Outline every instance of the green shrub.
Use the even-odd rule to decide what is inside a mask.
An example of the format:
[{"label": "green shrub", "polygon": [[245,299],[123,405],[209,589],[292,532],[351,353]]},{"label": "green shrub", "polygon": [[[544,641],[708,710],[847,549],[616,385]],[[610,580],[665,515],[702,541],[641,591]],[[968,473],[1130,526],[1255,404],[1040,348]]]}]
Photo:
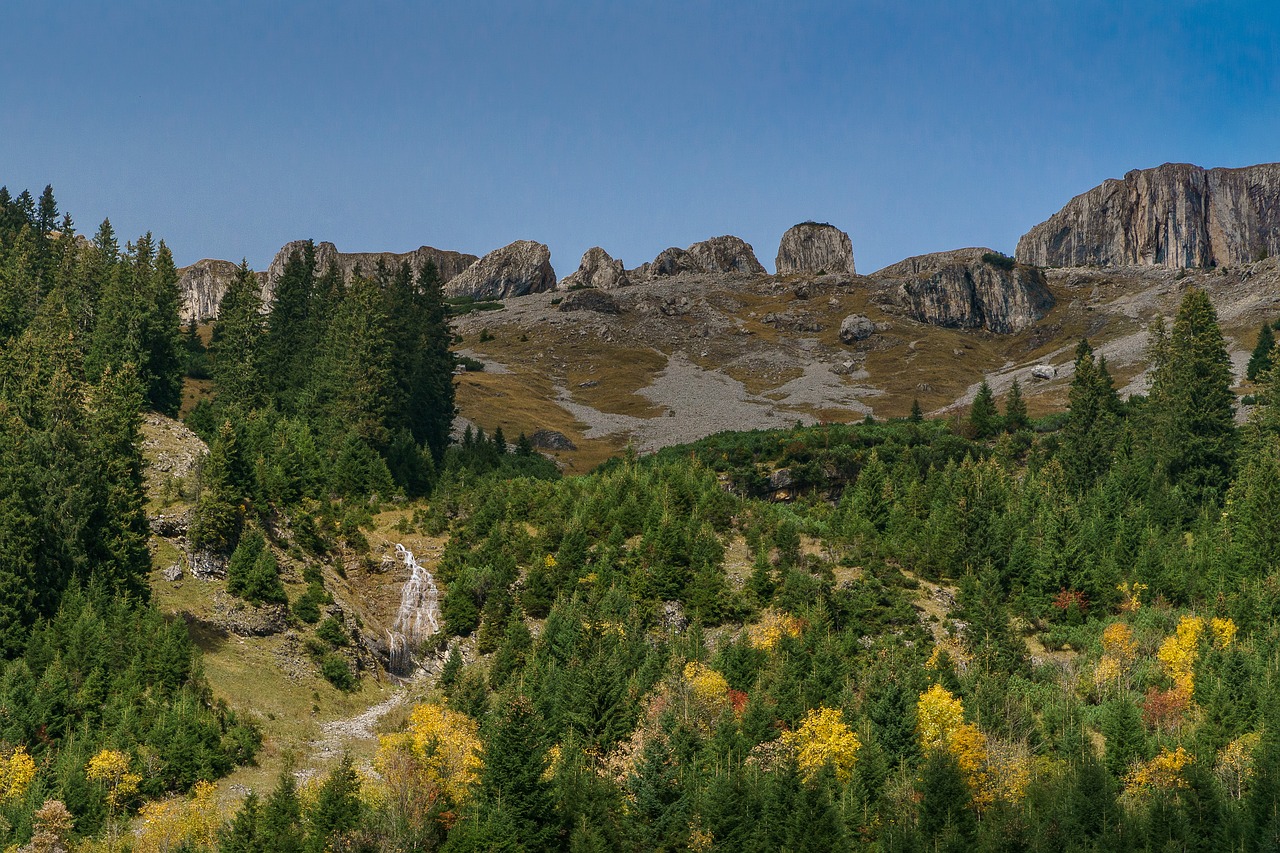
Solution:
[{"label": "green shrub", "polygon": [[354,691],[356,684],[356,678],[349,665],[343,657],[330,653],[323,656],[320,662],[321,671],[324,677],[336,688],[345,692]]}]

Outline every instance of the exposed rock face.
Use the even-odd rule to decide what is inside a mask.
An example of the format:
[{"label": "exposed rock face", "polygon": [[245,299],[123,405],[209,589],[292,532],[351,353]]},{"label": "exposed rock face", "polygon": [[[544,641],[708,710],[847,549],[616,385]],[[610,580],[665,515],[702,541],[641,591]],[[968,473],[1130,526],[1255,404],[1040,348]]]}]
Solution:
[{"label": "exposed rock face", "polygon": [[953,328],[984,328],[997,333],[1015,333],[1033,324],[1053,307],[1054,301],[1041,270],[1034,267],[1013,263],[1010,258],[994,264],[983,259],[984,255],[993,258],[1002,257],[988,249],[971,248],[910,258],[875,273],[875,278],[894,287],[891,295],[911,316],[922,322]]},{"label": "exposed rock face", "polygon": [[596,289],[573,290],[564,296],[558,308],[561,312],[589,311],[606,314],[617,315],[622,313],[618,303],[608,294]]},{"label": "exposed rock face", "polygon": [[642,276],[657,277],[677,275],[683,273],[721,273],[762,274],[766,272],[756,257],[752,246],[738,237],[727,235],[695,243],[685,250],[673,247],[665,250],[652,262],[641,266],[636,272]]},{"label": "exposed rock face", "polygon": [[605,290],[628,286],[631,284],[621,261],[613,259],[606,251],[599,247],[593,247],[584,254],[578,270],[560,282],[559,289],[566,290],[576,287],[589,287]]},{"label": "exposed rock face", "polygon": [[1136,265],[1182,268],[1240,265],[1280,253],[1280,164],[1267,164],[1235,169],[1207,169],[1187,164],[1165,164],[1153,169],[1129,171],[1122,180],[1111,179],[1075,198],[1047,221],[1034,227],[1019,240],[1016,255],[1020,262],[1041,266]]},{"label": "exposed rock face", "polygon": [[557,282],[556,275],[550,263],[550,251],[546,245],[531,241],[516,241],[485,256],[447,283],[444,289],[448,296],[469,296],[476,299],[502,299],[555,289]]},{"label": "exposed rock face", "polygon": [[851,242],[848,234],[828,224],[805,222],[792,227],[782,236],[776,258],[776,271],[779,276],[797,273],[839,273],[856,274]]},{"label": "exposed rock face", "polygon": [[198,323],[208,322],[217,316],[219,305],[228,288],[237,275],[238,265],[222,260],[204,259],[179,271],[178,285],[180,294],[179,320],[185,325],[194,319]]},{"label": "exposed rock face", "polygon": [[[408,253],[376,252],[344,253],[338,251],[332,242],[315,242],[315,252],[317,273],[322,274],[332,265],[336,265],[348,280],[358,268],[364,275],[372,275],[380,262],[393,269],[405,261],[409,262],[412,272],[416,276],[428,260],[434,261],[441,278],[442,283],[446,284],[478,260],[477,256],[423,246]],[[304,251],[306,241],[299,240],[289,242],[279,250],[266,271],[268,292],[279,278],[291,254]]]},{"label": "exposed rock face", "polygon": [[858,341],[864,340],[872,335],[876,330],[875,325],[870,319],[863,315],[849,315],[842,321],[839,332],[840,339],[848,345]]}]

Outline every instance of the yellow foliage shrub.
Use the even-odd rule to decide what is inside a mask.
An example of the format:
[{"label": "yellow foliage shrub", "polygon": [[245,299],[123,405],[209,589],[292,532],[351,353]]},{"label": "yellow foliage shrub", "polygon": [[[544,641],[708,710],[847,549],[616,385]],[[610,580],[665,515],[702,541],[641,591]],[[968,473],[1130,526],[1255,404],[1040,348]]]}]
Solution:
[{"label": "yellow foliage shrub", "polygon": [[435,704],[424,704],[413,708],[406,732],[381,737],[376,765],[390,786],[415,785],[441,792],[456,806],[466,802],[483,766],[477,722],[466,715]]},{"label": "yellow foliage shrub", "polygon": [[1210,630],[1216,647],[1222,649],[1229,648],[1234,642],[1238,629],[1233,620],[1229,618],[1215,618],[1210,621]]},{"label": "yellow foliage shrub", "polygon": [[1254,772],[1254,753],[1260,741],[1259,733],[1251,732],[1232,741],[1219,752],[1215,772],[1232,798],[1238,800],[1243,797],[1245,787]]},{"label": "yellow foliage shrub", "polygon": [[181,850],[215,850],[221,819],[218,807],[216,786],[203,780],[196,784],[189,801],[155,801],[147,803],[140,809],[132,847],[133,853],[170,853]]},{"label": "yellow foliage shrub", "polygon": [[809,711],[798,729],[783,734],[782,741],[789,748],[794,750],[799,768],[806,778],[811,778],[826,765],[831,764],[838,780],[846,783],[850,780],[861,744],[857,736],[844,721],[842,713],[837,709],[824,708]]},{"label": "yellow foliage shrub", "polygon": [[0,803],[15,801],[24,797],[31,782],[36,774],[36,765],[23,746],[17,746],[8,759],[0,758]]},{"label": "yellow foliage shrub", "polygon": [[1199,655],[1199,642],[1205,626],[1204,620],[1197,616],[1184,616],[1180,621],[1173,635],[1167,637],[1158,650],[1157,656],[1174,682],[1177,689],[1188,697],[1192,695],[1194,687],[1194,667]]},{"label": "yellow foliage shrub", "polygon": [[699,706],[714,717],[727,707],[729,686],[726,679],[719,672],[696,661],[690,661],[684,666],[683,675],[689,685]]},{"label": "yellow foliage shrub", "polygon": [[1172,752],[1166,747],[1154,758],[1135,767],[1126,778],[1126,793],[1140,794],[1154,790],[1172,790],[1187,787],[1187,782],[1183,775],[1183,771],[1193,760],[1193,756],[1180,746]]},{"label": "yellow foliage shrub", "polygon": [[757,649],[771,650],[777,646],[783,636],[798,637],[802,630],[802,623],[795,616],[770,609],[762,612],[760,620],[747,628],[747,633],[752,646]]}]

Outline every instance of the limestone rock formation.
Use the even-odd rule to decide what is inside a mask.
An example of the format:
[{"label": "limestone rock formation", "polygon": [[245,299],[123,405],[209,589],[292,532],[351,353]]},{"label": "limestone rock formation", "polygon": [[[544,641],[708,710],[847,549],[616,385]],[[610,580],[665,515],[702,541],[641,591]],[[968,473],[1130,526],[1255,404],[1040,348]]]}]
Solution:
[{"label": "limestone rock formation", "polygon": [[779,276],[797,273],[839,273],[856,274],[851,241],[848,234],[829,224],[806,222],[794,226],[785,232],[780,242],[776,258],[776,271]]},{"label": "limestone rock formation", "polygon": [[237,275],[238,268],[236,264],[222,260],[204,259],[179,271],[178,285],[180,294],[179,318],[184,326],[194,319],[198,323],[208,322],[216,317],[220,303],[228,288]]},{"label": "limestone rock formation", "polygon": [[1021,264],[983,247],[912,257],[877,272],[873,277],[891,288],[890,296],[913,317],[922,322],[953,328],[984,328],[995,333],[1014,333],[1026,328],[1045,315],[1055,304],[1041,269]]},{"label": "limestone rock formation", "polygon": [[726,235],[695,243],[688,248],[687,252],[706,272],[764,274],[765,270],[756,257],[752,246],[736,236]]},{"label": "limestone rock formation", "polygon": [[[429,259],[434,262],[440,275],[442,283],[446,284],[478,260],[477,256],[423,246],[408,253],[378,252],[341,253],[332,242],[319,242],[315,244],[317,271],[320,275],[332,264],[342,270],[344,277],[348,279],[359,269],[364,275],[372,275],[381,261],[391,269],[408,260],[415,277]],[[306,240],[290,241],[278,251],[266,271],[267,294],[278,280],[291,254],[305,250]]]},{"label": "limestone rock formation", "polygon": [[566,290],[577,287],[589,287],[605,290],[629,286],[631,283],[621,261],[613,259],[606,251],[599,247],[594,247],[584,253],[578,270],[560,282],[559,289]]},{"label": "limestone rock formation", "polygon": [[448,282],[444,289],[448,296],[469,296],[475,299],[501,299],[556,289],[556,275],[550,263],[550,251],[546,245],[532,241],[521,240],[489,253]]},{"label": "limestone rock formation", "polygon": [[846,316],[840,326],[839,335],[842,342],[849,344],[866,339],[876,332],[874,323],[864,315],[855,315]]},{"label": "limestone rock formation", "polygon": [[608,294],[597,289],[579,289],[567,293],[562,299],[558,307],[559,311],[565,312],[586,311],[614,315],[621,314],[621,309],[617,302]]},{"label": "limestone rock formation", "polygon": [[635,272],[642,277],[661,277],[677,275],[683,273],[714,273],[765,274],[765,270],[756,257],[752,246],[736,236],[726,235],[695,243],[683,250],[675,247],[669,248],[660,253],[653,262],[641,266]]},{"label": "limestone rock formation", "polygon": [[1020,262],[1041,266],[1134,265],[1184,268],[1240,265],[1280,253],[1280,164],[1268,164],[1232,169],[1207,169],[1187,164],[1167,164],[1151,169],[1130,171],[1121,179],[1111,179],[1076,197],[1044,223],[1035,226],[1019,240],[1016,256]]}]

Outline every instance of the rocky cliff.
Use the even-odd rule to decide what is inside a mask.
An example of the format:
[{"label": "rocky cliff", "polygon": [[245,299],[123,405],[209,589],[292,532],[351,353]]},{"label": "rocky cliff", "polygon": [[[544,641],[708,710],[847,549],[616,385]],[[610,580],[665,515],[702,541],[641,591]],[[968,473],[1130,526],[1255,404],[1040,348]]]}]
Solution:
[{"label": "rocky cliff", "polygon": [[776,271],[779,276],[797,273],[839,273],[856,274],[851,241],[848,234],[829,224],[808,222],[793,226],[782,236],[776,258]]},{"label": "rocky cliff", "polygon": [[1267,164],[1234,169],[1207,169],[1187,164],[1165,164],[1156,168],[1128,172],[1122,180],[1111,179],[1071,200],[1063,209],[1019,239],[1015,257],[1022,262],[1043,267],[1136,265],[1181,268],[1235,266],[1280,253],[1280,164]]},{"label": "rocky cliff", "polygon": [[236,264],[223,260],[205,259],[179,270],[179,285],[180,297],[179,316],[183,326],[194,320],[198,323],[209,322],[217,316],[219,305],[228,288],[237,275],[238,268]]},{"label": "rocky cliff", "polygon": [[452,297],[467,296],[477,299],[501,299],[556,289],[557,280],[550,262],[550,251],[546,245],[532,241],[517,241],[484,256],[448,282],[445,286],[445,294]]},{"label": "rocky cliff", "polygon": [[583,254],[578,270],[560,282],[559,288],[563,290],[585,287],[607,290],[631,285],[631,283],[621,261],[612,258],[606,251],[599,247],[593,247]]},{"label": "rocky cliff", "polygon": [[684,273],[709,273],[766,274],[765,270],[756,257],[752,246],[736,236],[726,235],[691,244],[687,249],[669,248],[660,253],[653,262],[643,264],[634,271],[639,278],[667,277]]},{"label": "rocky cliff", "polygon": [[889,290],[888,297],[911,316],[922,322],[953,328],[982,328],[1001,334],[1018,332],[1033,324],[1053,307],[1054,300],[1041,269],[1018,263],[983,247],[913,257],[881,270],[872,277]]}]

